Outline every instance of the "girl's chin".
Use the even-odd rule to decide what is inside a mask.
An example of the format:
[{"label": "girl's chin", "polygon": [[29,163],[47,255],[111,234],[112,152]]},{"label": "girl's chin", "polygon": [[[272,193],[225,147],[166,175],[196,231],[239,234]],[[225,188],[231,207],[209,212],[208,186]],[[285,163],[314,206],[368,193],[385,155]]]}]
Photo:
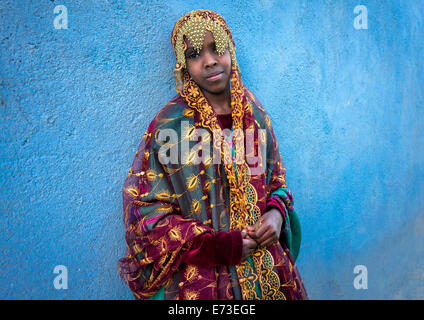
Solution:
[{"label": "girl's chin", "polygon": [[209,88],[205,90],[207,91],[207,92],[211,94],[218,95],[225,93],[225,88]]},{"label": "girl's chin", "polygon": [[219,94],[225,93],[227,88],[227,86],[226,86],[221,83],[217,83],[214,85],[209,85],[204,87],[203,89],[208,92],[216,95]]}]

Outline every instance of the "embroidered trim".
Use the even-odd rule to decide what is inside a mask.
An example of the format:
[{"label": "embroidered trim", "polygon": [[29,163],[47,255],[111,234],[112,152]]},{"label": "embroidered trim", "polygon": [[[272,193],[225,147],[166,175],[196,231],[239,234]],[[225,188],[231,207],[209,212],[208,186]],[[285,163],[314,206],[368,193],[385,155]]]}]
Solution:
[{"label": "embroidered trim", "polygon": [[[246,260],[236,267],[239,278],[240,285],[244,300],[255,300],[259,299],[255,290],[256,283],[259,281],[263,300],[286,300],[285,296],[280,290],[280,281],[278,275],[274,270],[274,260],[270,252],[264,247],[258,247],[251,255],[256,273],[256,275],[250,263]],[[243,175],[247,187],[245,195],[246,210],[242,211],[234,210],[233,205],[237,207],[237,200],[230,195],[232,212],[231,219],[231,230],[238,229],[240,230],[246,226],[255,224],[258,220],[261,214],[259,207],[256,205],[258,198],[256,190],[250,182],[250,176],[249,167],[245,164]]]}]

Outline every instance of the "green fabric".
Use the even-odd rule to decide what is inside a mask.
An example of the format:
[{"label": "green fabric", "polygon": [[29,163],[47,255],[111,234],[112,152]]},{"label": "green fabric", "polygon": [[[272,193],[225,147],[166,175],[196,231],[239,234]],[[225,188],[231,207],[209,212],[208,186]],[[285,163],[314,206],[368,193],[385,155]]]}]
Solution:
[{"label": "green fabric", "polygon": [[[301,227],[300,220],[295,210],[288,210],[288,216],[287,223],[289,224],[288,233],[284,234],[284,239],[291,254],[294,260],[296,261],[300,250],[301,240]],[[280,188],[271,193],[278,195],[281,199],[287,196],[286,188]]]},{"label": "green fabric", "polygon": [[164,294],[165,292],[165,286],[162,286],[155,295],[148,299],[146,300],[165,300]]}]

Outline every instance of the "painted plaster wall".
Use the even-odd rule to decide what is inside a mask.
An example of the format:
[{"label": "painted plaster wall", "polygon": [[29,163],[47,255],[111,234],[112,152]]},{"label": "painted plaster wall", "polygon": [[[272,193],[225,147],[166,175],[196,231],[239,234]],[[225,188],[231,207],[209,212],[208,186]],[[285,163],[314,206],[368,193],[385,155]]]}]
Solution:
[{"label": "painted plaster wall", "polygon": [[[235,38],[238,59],[245,84],[258,96],[271,117],[287,170],[287,178],[303,228],[303,243],[297,263],[311,299],[424,299],[424,134],[423,1],[217,1],[212,4],[208,1],[18,1],[2,0],[0,4],[0,68],[1,152],[0,299],[132,299],[132,295],[119,278],[116,265],[125,248],[122,215],[121,188],[141,138],[153,116],[174,95],[172,72],[175,62],[169,39],[175,21],[186,12],[200,8],[214,9],[225,18]],[[68,290],[56,290],[53,285],[55,265],[65,265],[68,270]],[[368,290],[356,290],[353,285],[355,265],[365,265],[368,270]],[[368,30],[354,29],[355,8],[360,3],[368,8]],[[68,8],[68,29],[55,30],[53,23],[57,4]]]}]

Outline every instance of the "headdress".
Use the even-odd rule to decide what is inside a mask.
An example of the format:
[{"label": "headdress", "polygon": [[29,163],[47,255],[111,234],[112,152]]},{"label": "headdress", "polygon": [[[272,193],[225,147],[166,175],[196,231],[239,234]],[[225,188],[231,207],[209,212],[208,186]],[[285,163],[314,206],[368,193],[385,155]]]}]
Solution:
[{"label": "headdress", "polygon": [[210,31],[213,35],[215,41],[218,54],[220,55],[224,54],[226,49],[228,49],[231,56],[232,64],[237,68],[237,62],[235,52],[235,45],[230,31],[224,19],[220,15],[213,11],[207,10],[195,10],[186,14],[177,21],[172,32],[171,40],[177,60],[177,68],[186,68],[185,51],[186,47],[185,46],[184,37],[188,38],[193,45],[194,49],[199,53],[202,48],[203,42],[206,31]]}]

